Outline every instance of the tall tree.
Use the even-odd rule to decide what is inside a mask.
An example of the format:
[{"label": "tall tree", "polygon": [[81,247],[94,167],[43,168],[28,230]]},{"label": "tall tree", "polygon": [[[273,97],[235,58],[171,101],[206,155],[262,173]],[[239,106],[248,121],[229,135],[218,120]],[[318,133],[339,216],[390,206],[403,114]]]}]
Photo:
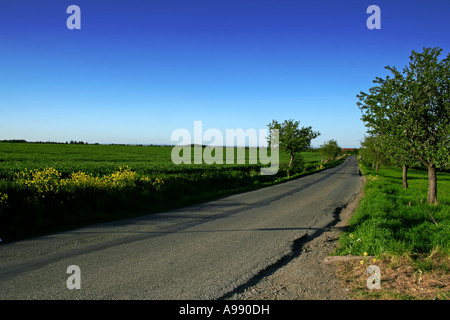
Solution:
[{"label": "tall tree", "polygon": [[415,157],[409,144],[405,141],[401,141],[403,133],[401,122],[404,120],[401,114],[393,107],[395,103],[398,103],[399,93],[394,90],[395,85],[394,83],[395,79],[392,79],[388,76],[385,80],[377,77],[374,83],[380,83],[380,86],[376,86],[370,89],[370,95],[362,93],[358,96],[363,103],[357,103],[362,109],[366,109],[369,105],[372,111],[364,113],[362,119],[368,127],[368,132],[372,135],[370,139],[364,141],[373,158],[376,159],[377,167],[380,161],[402,167],[403,188],[408,188],[407,177],[409,165],[415,161],[410,160]]},{"label": "tall tree", "polygon": [[386,135],[382,137],[385,142],[385,145],[390,146],[385,149],[387,159],[392,165],[402,167],[402,179],[404,188],[408,188],[408,178],[407,180],[408,169],[412,166],[417,164],[418,160],[415,156],[411,148],[407,143],[393,139],[392,140],[392,136]]},{"label": "tall tree", "polygon": [[342,148],[338,145],[337,141],[333,139],[332,139],[328,141],[321,145],[321,149],[322,154],[326,157],[326,161],[335,160],[339,155],[340,157],[343,153]]},{"label": "tall tree", "polygon": [[[311,126],[307,127],[303,127],[299,128],[300,122],[290,119],[280,123],[274,119],[269,125],[268,123],[269,132],[273,129],[278,129],[279,135],[279,143],[280,149],[285,151],[289,153],[290,157],[289,168],[291,168],[294,160],[295,154],[305,150],[310,147],[311,140],[319,136],[321,134],[317,131],[313,131]],[[270,135],[269,137],[269,144],[270,142]]]},{"label": "tall tree", "polygon": [[448,167],[450,150],[448,145],[450,122],[450,53],[442,60],[438,61],[442,48],[424,48],[422,53],[412,51],[409,63],[401,72],[394,67],[386,66],[387,70],[391,71],[393,77],[388,76],[384,79],[377,77],[373,82],[379,84],[370,89],[368,94],[362,92],[357,96],[361,102],[357,102],[363,114],[362,118],[370,132],[385,136],[386,140],[403,146],[422,162],[428,169],[428,203],[437,203],[437,187],[436,168],[443,168]]}]

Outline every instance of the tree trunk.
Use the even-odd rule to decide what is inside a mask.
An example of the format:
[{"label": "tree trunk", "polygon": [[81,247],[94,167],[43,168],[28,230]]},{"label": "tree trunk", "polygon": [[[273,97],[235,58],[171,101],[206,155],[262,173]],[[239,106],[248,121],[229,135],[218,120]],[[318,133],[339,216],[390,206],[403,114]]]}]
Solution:
[{"label": "tree trunk", "polygon": [[428,166],[428,180],[429,184],[428,191],[428,203],[431,204],[437,204],[437,183],[436,172],[436,168],[434,163],[433,163]]},{"label": "tree trunk", "polygon": [[379,164],[377,161],[376,166],[376,172],[380,171],[379,170]]},{"label": "tree trunk", "polygon": [[409,166],[405,165],[403,167],[403,176],[402,174],[403,180],[403,188],[408,188],[407,175],[408,167]]},{"label": "tree trunk", "polygon": [[294,156],[295,155],[291,154],[289,165],[289,168],[291,168],[293,162]]}]

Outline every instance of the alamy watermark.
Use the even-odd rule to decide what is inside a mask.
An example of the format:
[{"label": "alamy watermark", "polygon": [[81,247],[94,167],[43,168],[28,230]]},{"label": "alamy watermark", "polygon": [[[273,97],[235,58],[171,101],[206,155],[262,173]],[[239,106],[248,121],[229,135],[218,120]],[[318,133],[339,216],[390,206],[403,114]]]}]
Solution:
[{"label": "alamy watermark", "polygon": [[67,8],[66,13],[70,14],[66,21],[66,25],[69,30],[77,29],[81,29],[81,10],[79,6],[75,5],[71,5]]},{"label": "alamy watermark", "polygon": [[66,284],[67,288],[71,290],[76,289],[81,289],[81,271],[79,266],[75,265],[71,265],[67,267],[66,273],[71,274],[68,278],[66,282]]},{"label": "alamy watermark", "polygon": [[[75,30],[73,29],[80,30],[81,28],[81,10],[79,6],[75,5],[70,5],[65,12],[70,15],[66,21],[66,25],[69,30]],[[366,25],[368,29],[372,30],[373,29],[381,29],[381,10],[379,6],[375,5],[370,5],[366,11],[367,14],[371,14],[366,21]]]},{"label": "alamy watermark", "polygon": [[374,265],[370,265],[367,269],[367,274],[371,274],[370,275],[367,279],[366,284],[368,289],[372,290],[373,289],[381,289],[381,271],[379,266]]},{"label": "alamy watermark", "polygon": [[[203,125],[202,121],[194,121],[194,125],[193,136],[189,130],[182,128],[174,130],[171,136],[171,141],[179,142],[172,150],[171,155],[172,163],[177,164],[224,164],[224,157],[226,164],[247,164],[246,147],[248,145],[248,164],[260,164],[264,166],[271,165],[268,167],[261,167],[261,175],[273,175],[278,172],[279,164],[279,133],[277,129],[271,130],[269,146],[261,146],[263,142],[267,142],[268,133],[268,129],[261,129],[257,130],[252,128],[244,131],[244,129],[225,129],[225,136],[222,131],[214,128],[208,129],[203,133]],[[194,153],[192,158],[192,148]]]},{"label": "alamy watermark", "polygon": [[371,5],[367,8],[366,12],[367,14],[371,14],[368,18],[366,22],[366,24],[367,28],[371,30],[374,29],[381,29],[381,10],[379,6],[375,5]]}]

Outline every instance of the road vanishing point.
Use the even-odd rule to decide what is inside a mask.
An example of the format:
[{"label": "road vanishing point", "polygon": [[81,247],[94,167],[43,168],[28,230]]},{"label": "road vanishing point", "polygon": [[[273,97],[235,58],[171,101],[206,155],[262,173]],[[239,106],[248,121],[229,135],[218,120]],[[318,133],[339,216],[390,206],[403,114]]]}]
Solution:
[{"label": "road vanishing point", "polygon": [[[0,244],[0,299],[66,299],[73,300],[83,299],[94,300],[98,299],[203,300],[214,300],[222,298],[248,283],[263,271],[292,254],[295,242],[304,239],[310,239],[337,222],[337,213],[356,197],[363,183],[355,156],[351,156],[338,166],[297,179],[252,191],[229,196],[184,208],[108,223],[91,226],[17,242]],[[73,275],[67,268],[74,265],[79,267],[78,277],[80,288],[69,289],[68,283]]]}]

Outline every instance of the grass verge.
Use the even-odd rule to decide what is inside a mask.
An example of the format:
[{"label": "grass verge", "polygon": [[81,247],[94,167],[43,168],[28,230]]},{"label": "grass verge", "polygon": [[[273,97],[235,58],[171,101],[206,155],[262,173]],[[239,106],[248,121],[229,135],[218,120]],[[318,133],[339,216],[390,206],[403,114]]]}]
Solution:
[{"label": "grass verge", "polygon": [[[361,170],[367,180],[364,189],[364,196],[349,222],[345,232],[341,235],[335,255],[348,255],[361,256],[361,259],[338,263],[338,273],[345,287],[351,290],[351,296],[358,299],[449,299],[450,295],[450,192],[450,173],[438,172],[438,205],[428,205],[427,200],[428,179],[426,170],[414,169],[408,170],[409,189],[402,188],[401,168],[382,168],[377,172],[360,163]],[[380,289],[369,289],[367,285],[368,274],[367,269],[370,264],[380,267],[381,277]]]}]

